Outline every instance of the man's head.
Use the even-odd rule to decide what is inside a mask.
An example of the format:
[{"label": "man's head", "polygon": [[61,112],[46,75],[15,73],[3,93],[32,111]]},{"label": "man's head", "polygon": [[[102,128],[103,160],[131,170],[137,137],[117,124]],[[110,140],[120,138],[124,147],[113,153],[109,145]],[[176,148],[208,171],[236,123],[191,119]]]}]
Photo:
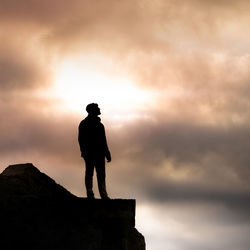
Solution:
[{"label": "man's head", "polygon": [[91,103],[86,106],[86,111],[89,112],[87,113],[91,115],[95,115],[97,116],[101,114],[100,109],[98,106],[99,105],[95,103]]}]

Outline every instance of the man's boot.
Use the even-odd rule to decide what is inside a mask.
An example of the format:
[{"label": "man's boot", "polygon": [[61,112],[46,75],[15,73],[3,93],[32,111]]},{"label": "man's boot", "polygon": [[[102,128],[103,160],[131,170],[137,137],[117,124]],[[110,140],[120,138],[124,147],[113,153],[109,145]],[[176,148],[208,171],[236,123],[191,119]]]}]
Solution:
[{"label": "man's boot", "polygon": [[90,199],[95,199],[94,194],[92,188],[93,190],[93,182],[92,178],[85,177],[85,184],[87,193],[87,197]]},{"label": "man's boot", "polygon": [[100,195],[102,199],[110,199],[107,193],[106,188],[105,179],[100,179],[102,180],[98,180],[98,187]]}]

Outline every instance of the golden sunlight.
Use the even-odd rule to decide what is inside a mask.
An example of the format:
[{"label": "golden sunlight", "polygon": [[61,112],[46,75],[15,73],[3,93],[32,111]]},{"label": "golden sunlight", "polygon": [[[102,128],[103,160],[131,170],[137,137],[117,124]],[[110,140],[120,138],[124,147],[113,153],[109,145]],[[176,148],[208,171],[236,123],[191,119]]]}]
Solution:
[{"label": "golden sunlight", "polygon": [[69,109],[74,112],[82,112],[85,106],[89,103],[94,102],[99,104],[102,111],[113,119],[132,119],[141,115],[137,114],[136,110],[143,110],[147,104],[150,104],[155,99],[152,91],[141,89],[133,84],[130,80],[123,77],[113,77],[107,73],[94,71],[94,69],[77,64],[71,61],[65,61],[57,68],[55,75],[55,83],[53,89],[52,88],[53,95],[60,99],[64,104],[63,109]]}]

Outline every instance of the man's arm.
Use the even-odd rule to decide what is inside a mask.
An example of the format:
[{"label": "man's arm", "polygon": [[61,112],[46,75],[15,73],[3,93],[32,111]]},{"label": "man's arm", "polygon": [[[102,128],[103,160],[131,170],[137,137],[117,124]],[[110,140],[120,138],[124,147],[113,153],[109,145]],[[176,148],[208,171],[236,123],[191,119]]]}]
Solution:
[{"label": "man's arm", "polygon": [[83,157],[85,156],[84,151],[85,151],[84,148],[84,135],[83,126],[81,122],[78,128],[78,137],[79,147],[80,145],[81,156]]},{"label": "man's arm", "polygon": [[111,162],[112,158],[111,160],[111,154],[109,150],[106,137],[104,125],[103,127],[104,141],[105,152],[105,156],[107,160],[107,162]]},{"label": "man's arm", "polygon": [[105,156],[107,160],[107,162],[111,162],[112,158],[111,160],[111,156],[110,151],[107,151],[105,155]]}]

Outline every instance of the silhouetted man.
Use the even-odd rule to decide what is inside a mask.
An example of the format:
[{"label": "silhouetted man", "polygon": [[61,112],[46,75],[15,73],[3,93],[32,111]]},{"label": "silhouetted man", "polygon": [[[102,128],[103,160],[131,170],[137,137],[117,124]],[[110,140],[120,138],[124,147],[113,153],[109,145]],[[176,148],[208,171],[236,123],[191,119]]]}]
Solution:
[{"label": "silhouetted man", "polygon": [[81,152],[81,156],[84,158],[86,167],[85,172],[85,182],[87,194],[87,198],[94,199],[95,197],[92,189],[93,187],[93,178],[94,168],[96,169],[98,185],[99,192],[102,199],[109,199],[106,189],[105,176],[105,158],[107,159],[107,163],[111,161],[111,155],[108,148],[105,132],[104,126],[101,122],[101,119],[97,116],[101,114],[100,109],[96,103],[92,103],[87,105],[86,110],[88,112],[88,116],[79,124],[79,128],[78,139],[80,147]]}]

